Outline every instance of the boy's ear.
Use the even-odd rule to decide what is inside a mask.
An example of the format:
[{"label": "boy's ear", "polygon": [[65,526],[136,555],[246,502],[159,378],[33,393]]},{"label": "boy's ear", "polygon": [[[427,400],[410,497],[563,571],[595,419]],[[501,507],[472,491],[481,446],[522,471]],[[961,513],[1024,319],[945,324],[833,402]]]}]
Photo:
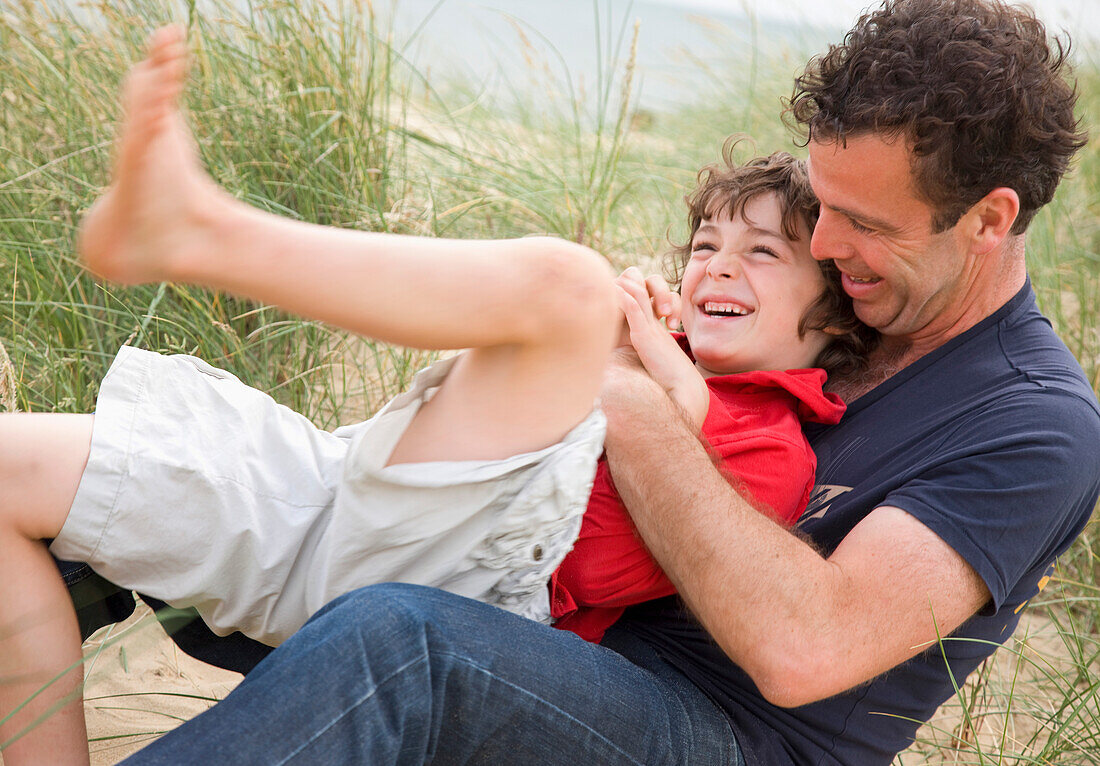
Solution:
[{"label": "boy's ear", "polygon": [[1007,187],[999,187],[992,190],[968,210],[964,217],[968,220],[967,232],[969,237],[972,251],[981,255],[987,254],[999,246],[1009,235],[1020,210],[1019,197],[1015,190]]}]

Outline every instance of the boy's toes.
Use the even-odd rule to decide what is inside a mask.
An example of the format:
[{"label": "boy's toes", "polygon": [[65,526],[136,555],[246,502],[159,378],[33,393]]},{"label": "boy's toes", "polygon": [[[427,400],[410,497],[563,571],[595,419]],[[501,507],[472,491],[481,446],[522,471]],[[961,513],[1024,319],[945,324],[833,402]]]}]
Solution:
[{"label": "boy's toes", "polygon": [[156,80],[156,87],[160,90],[159,95],[173,99],[182,91],[187,65],[187,48],[180,27],[167,27],[156,31],[150,41],[149,51],[146,60],[152,73]]},{"label": "boy's toes", "polygon": [[183,88],[186,65],[186,48],[174,35],[162,28],[151,38],[148,56],[133,66],[123,86],[122,103],[128,120],[150,128],[173,108]]},{"label": "boy's toes", "polygon": [[150,35],[147,45],[147,53],[146,58],[158,64],[168,60],[182,56],[185,37],[183,29],[177,25],[169,25],[157,29]]}]

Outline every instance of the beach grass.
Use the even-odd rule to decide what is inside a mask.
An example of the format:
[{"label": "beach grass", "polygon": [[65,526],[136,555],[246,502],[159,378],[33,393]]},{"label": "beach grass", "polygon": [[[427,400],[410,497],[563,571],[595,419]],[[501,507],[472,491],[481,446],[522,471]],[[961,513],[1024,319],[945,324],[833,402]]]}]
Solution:
[{"label": "beach grass", "polygon": [[[194,57],[186,104],[202,157],[214,178],[237,197],[265,210],[309,221],[366,230],[453,237],[501,237],[548,233],[589,244],[620,268],[636,263],[656,271],[670,241],[685,236],[682,199],[701,165],[717,159],[723,139],[732,132],[751,134],[761,152],[783,147],[800,153],[778,120],[780,101],[810,50],[732,46],[729,57],[696,61],[691,86],[699,95],[681,107],[659,112],[637,109],[632,23],[608,15],[598,43],[601,77],[584,93],[534,31],[517,25],[514,43],[532,64],[501,92],[489,95],[476,82],[417,71],[386,17],[367,2],[165,2],[134,0],[61,5],[15,0],[0,10],[0,290],[0,410],[85,413],[93,408],[98,385],[120,344],[163,352],[196,354],[328,427],[362,419],[405,385],[427,355],[367,341],[267,306],[173,283],[125,289],[90,279],[74,260],[73,237],[80,216],[107,181],[121,75],[139,55],[148,30],[168,20],[186,23]],[[975,675],[897,763],[1054,764],[1100,763],[1100,591],[1100,535],[1094,522],[1059,566],[1056,577],[1030,608],[1025,628]],[[1100,137],[1095,131],[1054,201],[1035,219],[1028,238],[1029,269],[1041,305],[1094,384],[1100,390]],[[1100,65],[1093,50],[1077,50],[1081,118],[1090,129],[1100,125]]]}]

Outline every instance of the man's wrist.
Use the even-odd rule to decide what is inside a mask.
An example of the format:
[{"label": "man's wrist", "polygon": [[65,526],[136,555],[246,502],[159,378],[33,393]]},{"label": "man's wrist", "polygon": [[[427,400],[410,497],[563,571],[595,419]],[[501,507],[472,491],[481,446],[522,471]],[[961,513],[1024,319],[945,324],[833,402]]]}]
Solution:
[{"label": "man's wrist", "polygon": [[638,432],[644,429],[666,430],[679,427],[695,436],[699,434],[699,427],[695,425],[693,415],[650,378],[646,377],[646,382],[632,391],[628,401],[618,396],[610,407],[605,406],[605,413],[609,419],[605,445],[610,449],[620,446],[627,447],[634,441]]}]

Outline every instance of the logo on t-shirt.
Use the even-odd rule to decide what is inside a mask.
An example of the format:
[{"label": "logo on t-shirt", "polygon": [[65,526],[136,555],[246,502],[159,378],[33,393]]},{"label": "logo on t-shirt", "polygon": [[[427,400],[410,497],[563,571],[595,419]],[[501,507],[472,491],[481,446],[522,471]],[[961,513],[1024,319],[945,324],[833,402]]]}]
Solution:
[{"label": "logo on t-shirt", "polygon": [[852,487],[837,485],[819,484],[814,486],[805,510],[797,523],[800,525],[810,520],[822,518],[826,515],[835,499],[852,490]]}]

